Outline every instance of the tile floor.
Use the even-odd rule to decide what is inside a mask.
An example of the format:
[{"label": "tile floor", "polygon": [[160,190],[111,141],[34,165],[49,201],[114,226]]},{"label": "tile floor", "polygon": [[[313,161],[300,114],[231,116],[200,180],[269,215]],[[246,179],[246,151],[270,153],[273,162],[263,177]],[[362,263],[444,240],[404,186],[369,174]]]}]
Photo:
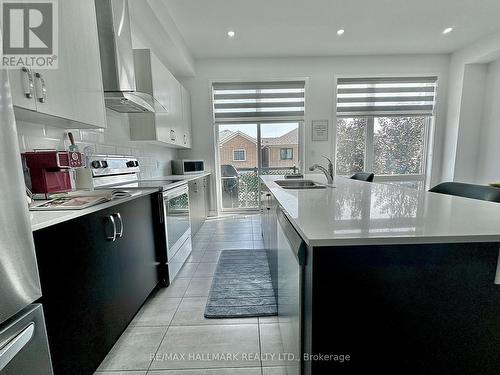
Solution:
[{"label": "tile floor", "polygon": [[193,240],[193,252],[173,283],[167,288],[160,290],[147,301],[105,359],[95,374],[104,375],[279,375],[287,373],[276,358],[283,351],[276,317],[233,319],[205,319],[203,315],[213,275],[221,250],[232,249],[263,249],[259,215],[235,215],[208,219]]}]

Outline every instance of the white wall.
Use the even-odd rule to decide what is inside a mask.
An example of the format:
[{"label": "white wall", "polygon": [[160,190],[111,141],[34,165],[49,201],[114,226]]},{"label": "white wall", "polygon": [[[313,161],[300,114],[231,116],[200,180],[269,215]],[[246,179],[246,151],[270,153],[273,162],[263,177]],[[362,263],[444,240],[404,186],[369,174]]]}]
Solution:
[{"label": "white wall", "polygon": [[[449,73],[448,102],[445,131],[445,139],[442,158],[442,180],[458,180],[465,177],[470,181],[473,172],[469,172],[470,166],[461,163],[468,159],[459,155],[463,152],[470,152],[470,150],[477,150],[477,145],[476,141],[473,137],[470,144],[465,141],[469,138],[465,135],[477,130],[477,126],[475,122],[469,122],[465,121],[471,116],[462,115],[462,104],[468,102],[467,98],[462,100],[463,94],[467,92],[470,86],[464,81],[466,65],[471,64],[486,64],[499,58],[500,56],[500,33],[497,33],[480,40],[473,44],[453,53],[451,57]],[[464,132],[464,136],[460,138],[460,132]],[[473,91],[477,89],[472,86]],[[463,109],[467,110],[467,106]],[[475,176],[471,179],[475,180]]]},{"label": "white wall", "polygon": [[477,164],[474,168],[476,172],[475,179],[477,183],[485,184],[500,181],[500,99],[500,59],[499,59],[487,65],[486,83],[484,94],[484,104],[482,112],[482,121],[479,140],[479,147],[476,149],[477,153]]},{"label": "white wall", "polygon": [[[400,55],[398,56],[368,56],[342,57],[245,59],[201,60],[196,63],[196,77],[187,77],[181,80],[191,93],[193,128],[193,149],[189,151],[179,151],[180,157],[201,158],[205,160],[208,168],[213,171],[215,167],[214,132],[212,117],[210,82],[220,80],[260,80],[308,78],[306,90],[305,138],[305,167],[317,162],[324,163],[321,154],[333,157],[335,140],[334,136],[335,110],[335,86],[334,81],[336,75],[407,75],[430,74],[438,75],[439,79],[437,110],[434,142],[437,149],[441,149],[445,119],[447,81],[449,61],[449,55]],[[311,142],[311,120],[328,119],[330,125],[328,142]],[[439,168],[441,153],[435,153],[431,178],[433,182],[438,181],[441,173]],[[212,198],[212,209],[215,209],[215,193]],[[211,191],[215,192],[215,185]]]},{"label": "white wall", "polygon": [[476,176],[477,152],[480,147],[480,136],[481,122],[483,111],[484,98],[488,64],[468,64],[464,66],[462,91],[459,116],[460,130],[457,136],[457,150],[461,150],[455,154],[455,160],[453,180],[463,182],[468,182],[472,183],[476,182]]}]

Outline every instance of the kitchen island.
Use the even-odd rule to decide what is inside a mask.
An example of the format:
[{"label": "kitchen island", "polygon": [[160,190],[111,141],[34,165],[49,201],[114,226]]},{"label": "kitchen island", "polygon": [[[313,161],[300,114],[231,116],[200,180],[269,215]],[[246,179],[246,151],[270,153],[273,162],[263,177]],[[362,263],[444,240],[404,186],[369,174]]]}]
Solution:
[{"label": "kitchen island", "polygon": [[[407,374],[497,374],[500,364],[500,290],[497,271],[500,237],[500,204],[430,193],[387,184],[368,183],[336,177],[332,188],[295,190],[282,188],[275,182],[283,176],[262,176],[263,234],[279,302],[279,318],[285,350],[315,356],[315,360],[302,361],[302,371],[306,374],[381,372]],[[284,240],[291,227],[303,242],[302,253],[296,252],[297,277],[283,253],[290,250]],[[298,299],[289,286],[298,283]],[[313,180],[322,181],[320,176],[306,176]],[[300,327],[292,328],[295,317]]]}]

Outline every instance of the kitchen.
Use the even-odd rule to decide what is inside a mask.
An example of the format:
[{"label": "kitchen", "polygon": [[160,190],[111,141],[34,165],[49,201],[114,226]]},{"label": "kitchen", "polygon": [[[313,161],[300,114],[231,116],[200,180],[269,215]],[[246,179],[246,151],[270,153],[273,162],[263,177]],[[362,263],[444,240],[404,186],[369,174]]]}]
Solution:
[{"label": "kitchen", "polygon": [[500,32],[496,18],[500,6],[493,1],[376,5],[365,0],[259,3],[186,0],[49,0],[37,2],[3,0],[0,111],[1,119],[1,243],[0,374],[294,374],[359,373],[377,369],[390,373],[497,374],[500,323],[498,298],[500,225],[497,106],[500,90]]}]

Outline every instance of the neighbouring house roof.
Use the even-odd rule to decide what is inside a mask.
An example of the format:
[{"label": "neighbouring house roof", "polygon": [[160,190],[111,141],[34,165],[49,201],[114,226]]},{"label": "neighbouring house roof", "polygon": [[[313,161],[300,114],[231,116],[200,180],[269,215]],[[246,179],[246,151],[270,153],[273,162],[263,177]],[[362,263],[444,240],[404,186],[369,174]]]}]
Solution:
[{"label": "neighbouring house roof", "polygon": [[[294,129],[289,132],[282,135],[283,136],[276,137],[262,138],[261,140],[262,146],[270,146],[287,145],[291,145],[298,144],[298,129]],[[256,139],[240,131],[233,132],[229,130],[225,130],[219,133],[219,143],[220,147],[225,143],[234,138],[240,136],[246,139],[255,144],[256,143]]]},{"label": "neighbouring house roof", "polygon": [[225,142],[226,139],[235,133],[236,132],[234,132],[230,130],[224,130],[219,133],[219,142],[221,143]]},{"label": "neighbouring house roof", "polygon": [[261,141],[262,145],[265,146],[285,145],[289,145],[298,144],[298,129],[294,129],[287,133],[286,133],[279,137],[266,138],[262,138]]},{"label": "neighbouring house roof", "polygon": [[240,131],[233,132],[229,130],[224,130],[226,131],[222,131],[219,135],[219,147],[222,147],[223,144],[234,138],[238,136],[240,136],[255,144],[256,143],[256,139]]}]

